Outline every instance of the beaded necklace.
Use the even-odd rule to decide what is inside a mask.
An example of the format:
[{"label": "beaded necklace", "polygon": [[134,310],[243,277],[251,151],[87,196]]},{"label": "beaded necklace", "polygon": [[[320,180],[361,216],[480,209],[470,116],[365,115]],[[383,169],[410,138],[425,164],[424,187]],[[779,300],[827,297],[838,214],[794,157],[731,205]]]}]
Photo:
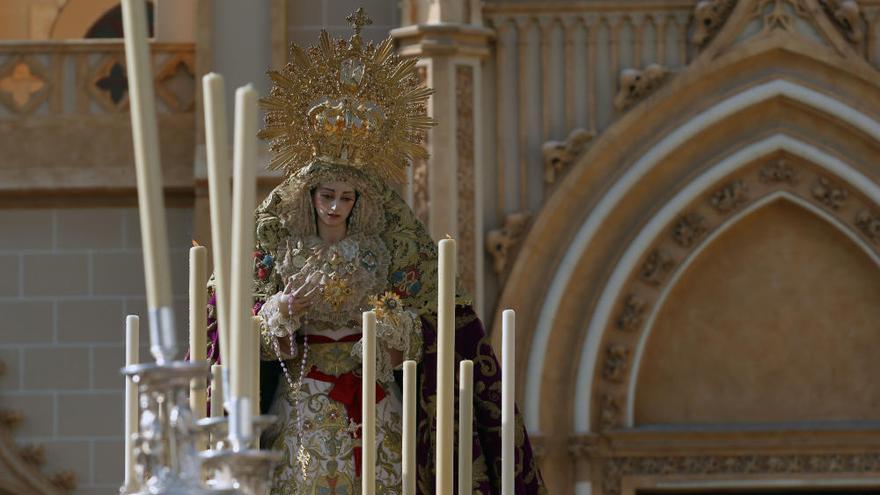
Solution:
[{"label": "beaded necklace", "polygon": [[[284,361],[281,351],[278,336],[273,339],[273,347],[282,370],[294,398],[297,417],[297,429],[296,434],[298,447],[297,461],[300,465],[304,481],[307,477],[307,471],[311,456],[308,451],[304,448],[303,439],[303,426],[302,395],[301,390],[305,374],[305,366],[307,361],[309,348],[308,343],[308,336],[303,331],[303,347],[298,380],[294,382],[288,369]],[[296,356],[296,342],[293,329],[288,326],[288,336],[290,343],[290,351],[292,356]],[[288,296],[288,314],[293,316],[293,298]]]}]

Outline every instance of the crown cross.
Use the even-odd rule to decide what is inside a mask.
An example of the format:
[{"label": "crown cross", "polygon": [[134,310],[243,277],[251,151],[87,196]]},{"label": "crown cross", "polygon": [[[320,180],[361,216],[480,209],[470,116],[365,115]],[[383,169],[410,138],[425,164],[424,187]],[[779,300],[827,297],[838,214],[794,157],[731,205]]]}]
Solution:
[{"label": "crown cross", "polygon": [[363,8],[358,8],[355,12],[349,15],[346,19],[352,26],[356,34],[359,35],[362,28],[366,25],[371,25],[373,21],[368,17],[364,13]]}]

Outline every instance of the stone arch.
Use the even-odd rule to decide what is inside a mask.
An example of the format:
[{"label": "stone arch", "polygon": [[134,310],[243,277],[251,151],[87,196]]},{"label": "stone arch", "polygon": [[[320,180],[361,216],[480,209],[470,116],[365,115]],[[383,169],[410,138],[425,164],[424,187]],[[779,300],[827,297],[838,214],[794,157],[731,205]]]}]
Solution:
[{"label": "stone arch", "polygon": [[75,39],[84,38],[89,28],[109,10],[119,5],[119,0],[68,0],[58,15],[49,35],[51,39]]},{"label": "stone arch", "polygon": [[[606,400],[597,387],[602,373],[599,357],[609,325],[621,303],[621,293],[607,288],[628,247],[636,245],[631,264],[644,260],[650,246],[635,241],[653,215],[720,158],[743,152],[742,164],[784,151],[803,159],[793,148],[815,150],[849,165],[832,180],[855,184],[880,184],[880,172],[870,165],[880,151],[880,108],[870,96],[879,91],[877,73],[863,64],[849,64],[832,49],[818,50],[779,36],[752,43],[741,43],[681,72],[657,93],[625,115],[599,137],[573,167],[538,214],[516,260],[498,306],[517,308],[520,333],[517,360],[523,364],[516,379],[528,426],[545,448],[545,475],[551,488],[574,485],[569,446],[600,431],[600,409],[592,403]],[[880,203],[874,192],[861,191],[869,223]],[[722,184],[706,183],[701,191],[707,195]],[[821,127],[822,140],[810,131]],[[622,355],[619,360],[628,364],[632,355]],[[629,377],[622,373],[621,384]]]},{"label": "stone arch", "polygon": [[[817,165],[823,171],[800,184],[800,194],[809,198],[812,189],[819,179],[845,185],[865,197],[859,209],[876,209],[880,203],[880,187],[852,166],[812,145],[784,134],[775,134],[756,142],[745,145],[716,163],[710,165],[706,171],[694,178],[642,225],[637,236],[627,245],[609,277],[598,300],[590,324],[577,374],[575,408],[591,414],[575,417],[575,431],[584,432],[594,430],[587,421],[597,416],[615,426],[621,423],[620,418],[610,418],[616,414],[602,409],[625,407],[627,412],[623,426],[632,427],[632,400],[635,390],[639,359],[650,331],[651,315],[646,318],[646,332],[639,333],[638,344],[626,354],[631,354],[625,395],[615,404],[600,404],[609,392],[593,393],[597,373],[618,375],[620,370],[607,371],[609,348],[606,335],[615,324],[612,320],[628,310],[621,307],[621,300],[627,297],[627,285],[634,277],[633,273],[644,269],[646,259],[658,253],[671,251],[669,247],[657,247],[656,239],[668,231],[677,218],[681,218],[694,209],[692,205],[709,191],[731,198],[736,196],[737,192],[724,192],[734,184],[742,184],[744,189],[755,188],[741,179],[731,177],[739,168],[755,168],[762,162],[778,163],[778,154],[781,150],[790,162],[798,156],[805,162]],[[657,304],[652,305],[652,312],[662,305],[663,297],[694,256],[688,253],[662,276],[661,292]],[[869,252],[871,240],[860,238],[854,217],[837,219],[836,225],[843,225],[853,240]],[[765,197],[753,198],[743,197],[729,208],[732,213],[756,200],[757,202],[783,194],[791,196],[792,187],[770,191]],[[709,241],[703,241],[692,246],[696,252]],[[712,233],[723,231],[726,221]],[[752,178],[757,182],[759,174],[752,173]],[[775,162],[766,158],[777,154]],[[877,254],[873,253],[875,260],[880,260]],[[606,355],[603,364],[603,348]]]},{"label": "stone arch", "polygon": [[807,423],[824,424],[878,420],[875,404],[880,401],[880,394],[873,398],[872,367],[880,368],[869,347],[880,349],[873,323],[880,315],[875,302],[880,299],[880,253],[847,222],[808,199],[783,189],[755,199],[702,239],[679,266],[648,315],[634,356],[628,394],[627,429],[642,425]]},{"label": "stone arch", "polygon": [[[759,197],[744,200],[734,213],[710,233],[699,234],[700,240],[693,245],[691,250],[671,274],[656,303],[644,317],[645,329],[639,336],[633,353],[632,370],[627,385],[626,416],[624,422],[625,427],[634,427],[633,405],[642,355],[657,315],[681,275],[686,272],[689,266],[713,240],[754,211],[776,200],[783,199],[796,204],[835,227],[861,249],[880,267],[880,253],[871,238],[859,230],[860,226],[854,217],[849,218],[832,208],[823,209],[821,204],[811,203],[810,190],[804,190],[806,185],[814,186],[816,180],[803,184],[799,192],[793,188],[775,189]],[[737,162],[757,150],[784,150],[786,154],[790,153],[799,155],[807,162],[819,165],[822,171],[818,176],[827,181],[830,176],[838,184],[845,184],[850,189],[840,189],[858,191],[865,199],[858,209],[875,208],[880,202],[880,187],[842,161],[830,156],[811,146],[783,135],[777,135],[749,146],[718,163],[709,173],[734,175]],[[642,245],[653,246],[653,242],[646,240],[649,236],[659,237],[661,230],[677,217],[681,219],[687,207],[680,206],[689,203],[702,192],[699,178],[685,188],[659,212],[654,216],[642,232]],[[761,172],[779,164],[778,157],[776,162],[770,161]],[[742,180],[728,178],[723,181],[729,184]],[[794,168],[786,166],[789,173],[798,173]],[[639,239],[631,245],[630,249],[636,248],[639,244]],[[681,200],[690,194],[690,202]]]}]

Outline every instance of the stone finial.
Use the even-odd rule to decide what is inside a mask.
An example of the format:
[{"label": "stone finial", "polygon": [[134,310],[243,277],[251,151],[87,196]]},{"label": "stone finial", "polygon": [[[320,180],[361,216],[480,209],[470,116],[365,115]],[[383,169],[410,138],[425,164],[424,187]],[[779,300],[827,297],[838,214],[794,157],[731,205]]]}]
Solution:
[{"label": "stone finial", "polygon": [[531,215],[527,212],[520,212],[507,215],[502,228],[489,231],[486,237],[486,248],[488,252],[493,258],[493,267],[496,275],[501,276],[508,267],[511,260],[509,257],[525,236]]},{"label": "stone finial", "polygon": [[584,151],[595,135],[584,129],[574,129],[568,136],[565,141],[548,141],[542,145],[542,151],[544,159],[544,180],[546,184],[551,184],[555,182],[558,176],[572,164]]},{"label": "stone finial", "polygon": [[658,64],[651,64],[640,70],[631,68],[622,70],[619,77],[619,88],[614,100],[614,105],[617,110],[625,110],[633,106],[662,85],[668,78],[671,73],[668,69]]},{"label": "stone finial", "polygon": [[735,6],[735,0],[701,0],[695,5],[693,14],[694,20],[694,29],[690,40],[697,46],[704,46],[720,29]]}]

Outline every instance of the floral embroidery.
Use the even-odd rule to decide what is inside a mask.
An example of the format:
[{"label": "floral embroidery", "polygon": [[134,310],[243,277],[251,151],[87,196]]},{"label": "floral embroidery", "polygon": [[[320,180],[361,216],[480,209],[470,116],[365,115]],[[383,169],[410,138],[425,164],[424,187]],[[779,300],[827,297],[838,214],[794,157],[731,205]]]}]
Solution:
[{"label": "floral embroidery", "polygon": [[253,254],[254,260],[254,274],[258,280],[266,280],[271,273],[274,265],[274,259],[271,255],[260,250],[256,250]]}]

